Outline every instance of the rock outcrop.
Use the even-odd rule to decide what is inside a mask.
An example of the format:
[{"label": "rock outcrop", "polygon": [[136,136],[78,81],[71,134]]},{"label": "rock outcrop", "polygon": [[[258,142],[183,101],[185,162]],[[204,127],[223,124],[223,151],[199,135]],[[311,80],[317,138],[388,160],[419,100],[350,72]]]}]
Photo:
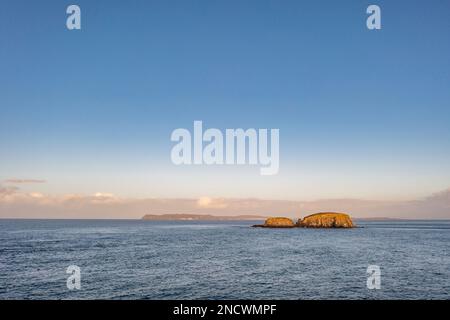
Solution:
[{"label": "rock outcrop", "polygon": [[296,227],[295,223],[290,219],[285,217],[271,217],[267,219],[266,219],[264,224],[260,225],[254,225],[253,227],[275,228],[291,228]]},{"label": "rock outcrop", "polygon": [[297,223],[297,227],[312,228],[351,228],[355,226],[352,221],[349,215],[344,213],[326,212],[318,213],[310,215],[302,219],[299,219]]}]

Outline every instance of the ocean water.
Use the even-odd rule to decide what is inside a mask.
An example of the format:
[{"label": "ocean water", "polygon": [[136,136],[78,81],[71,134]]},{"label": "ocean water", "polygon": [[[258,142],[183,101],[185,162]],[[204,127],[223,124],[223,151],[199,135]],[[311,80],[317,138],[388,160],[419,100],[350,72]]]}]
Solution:
[{"label": "ocean water", "polygon": [[[450,221],[409,221],[357,222],[363,228],[347,229],[266,229],[249,227],[256,222],[241,221],[227,222],[170,222],[103,220],[0,220],[0,299],[450,299]],[[366,286],[368,265],[378,265],[381,270],[381,290],[369,290]],[[70,264],[81,268],[81,290],[68,290],[66,269]]]}]

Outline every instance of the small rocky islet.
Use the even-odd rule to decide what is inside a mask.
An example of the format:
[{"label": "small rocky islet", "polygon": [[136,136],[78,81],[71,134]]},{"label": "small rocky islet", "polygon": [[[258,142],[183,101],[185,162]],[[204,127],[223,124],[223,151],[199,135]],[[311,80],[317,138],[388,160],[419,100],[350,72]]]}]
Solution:
[{"label": "small rocky islet", "polygon": [[302,219],[298,219],[296,224],[292,219],[284,217],[271,217],[265,220],[265,223],[261,225],[253,225],[253,227],[270,228],[351,228],[356,227],[349,215],[345,213],[329,212],[321,212],[306,216]]}]

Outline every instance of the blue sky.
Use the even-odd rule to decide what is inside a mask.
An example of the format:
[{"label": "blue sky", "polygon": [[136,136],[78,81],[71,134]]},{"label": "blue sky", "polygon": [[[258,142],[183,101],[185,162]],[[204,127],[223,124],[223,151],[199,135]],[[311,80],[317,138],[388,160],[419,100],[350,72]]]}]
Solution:
[{"label": "blue sky", "polygon": [[[405,199],[424,196],[448,188],[450,179],[450,25],[448,1],[107,1],[8,1],[2,2],[0,18],[0,179],[44,179],[48,183],[21,188],[55,194],[109,192],[131,197],[257,197],[273,199],[367,198],[372,199]],[[261,177],[256,167],[175,167],[170,160],[170,133],[177,128],[192,128],[193,120],[202,120],[205,127],[226,128],[280,128],[280,174],[272,177]],[[65,26],[67,5],[77,3],[82,10],[82,31],[68,31]],[[369,31],[366,27],[366,8],[371,3],[380,5],[382,12],[382,31]]]}]

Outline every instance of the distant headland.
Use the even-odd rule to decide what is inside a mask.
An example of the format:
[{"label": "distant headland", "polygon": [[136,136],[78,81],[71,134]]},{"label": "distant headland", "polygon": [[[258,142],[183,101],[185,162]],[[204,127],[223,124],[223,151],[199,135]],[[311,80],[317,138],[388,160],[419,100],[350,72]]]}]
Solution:
[{"label": "distant headland", "polygon": [[258,220],[265,219],[268,218],[264,216],[252,215],[248,215],[226,216],[204,215],[198,214],[165,214],[155,215],[149,214],[142,217],[142,220],[163,221],[222,221],[227,220],[225,221],[246,220]]}]

